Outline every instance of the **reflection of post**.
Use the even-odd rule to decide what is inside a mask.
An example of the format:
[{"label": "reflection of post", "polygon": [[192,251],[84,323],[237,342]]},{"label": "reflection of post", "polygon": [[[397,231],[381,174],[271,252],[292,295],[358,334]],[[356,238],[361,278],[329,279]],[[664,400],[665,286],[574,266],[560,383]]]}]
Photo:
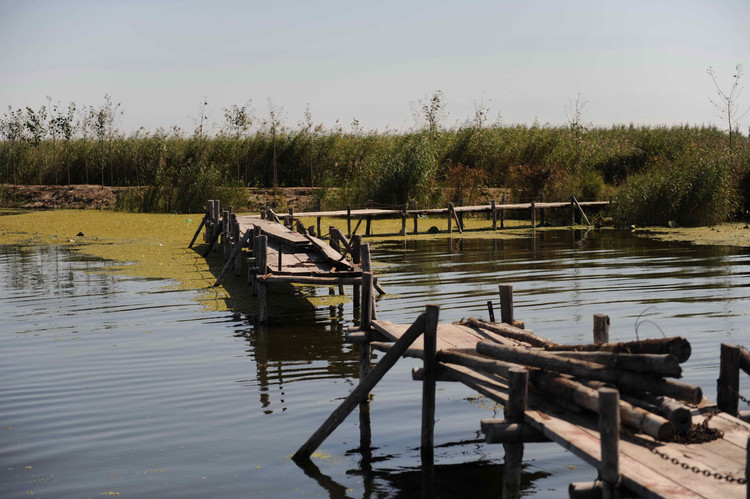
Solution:
[{"label": "reflection of post", "polygon": [[[506,423],[523,424],[527,401],[528,385],[528,371],[521,368],[512,368],[509,373],[509,400],[506,410]],[[505,454],[503,470],[503,498],[518,498],[520,494],[520,481],[524,447],[524,443],[505,443],[504,448]]]},{"label": "reflection of post", "polygon": [[253,348],[255,358],[258,382],[260,386],[260,401],[263,408],[269,407],[270,403],[269,396],[268,365],[268,331],[266,327],[262,326],[256,328],[257,333],[256,335],[257,341]]},{"label": "reflection of post", "polygon": [[[360,446],[360,451],[364,459],[371,455],[371,428],[369,398],[369,392],[364,399],[359,405]],[[359,378],[361,383],[371,371],[371,347],[369,341],[359,344]]]},{"label": "reflection of post", "polygon": [[[361,262],[361,255],[362,235],[355,235],[351,238],[352,256],[352,263],[359,265]],[[361,286],[358,284],[353,284],[353,308],[360,308],[360,300]]]}]

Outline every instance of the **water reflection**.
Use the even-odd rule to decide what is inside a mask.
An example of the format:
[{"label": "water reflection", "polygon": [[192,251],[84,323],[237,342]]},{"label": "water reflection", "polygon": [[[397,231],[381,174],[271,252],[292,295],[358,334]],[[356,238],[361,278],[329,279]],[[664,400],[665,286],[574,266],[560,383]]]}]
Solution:
[{"label": "water reflection", "polygon": [[[358,381],[358,347],[343,342],[344,331],[354,324],[351,301],[329,300],[327,288],[285,287],[272,290],[275,310],[271,326],[255,327],[253,302],[244,277],[229,276],[224,282],[239,305],[228,313],[204,311],[191,292],[162,290],[164,284],[103,273],[105,263],[54,246],[31,248],[0,246],[0,309],[7,320],[0,325],[0,414],[5,430],[0,458],[0,481],[9,488],[8,497],[24,497],[27,491],[59,497],[95,496],[108,491],[165,497],[248,496],[250,490],[268,497],[326,494],[335,497],[412,497],[433,489],[436,496],[496,496],[502,485],[502,448],[479,443],[446,448],[445,442],[471,442],[483,410],[467,400],[473,393],[456,384],[439,384],[436,448],[441,448],[432,476],[419,468],[419,385],[410,381],[408,364],[398,364],[377,389],[370,405],[372,432],[362,432],[354,414],[325,443],[329,457],[314,459],[314,467],[299,470],[288,456],[311,435]],[[657,305],[648,315],[667,335],[685,335],[693,344],[693,355],[685,369],[685,382],[698,384],[713,399],[720,341],[750,345],[750,257],[746,250],[668,244],[637,238],[625,231],[536,231],[533,238],[513,240],[445,239],[413,241],[399,238],[373,245],[375,268],[388,294],[378,302],[380,318],[399,323],[412,322],[428,302],[441,305],[441,322],[487,315],[486,301],[497,301],[497,284],[514,284],[516,317],[540,334],[562,342],[590,342],[593,313],[610,314],[614,340],[634,340],[634,321],[645,309]],[[522,477],[526,495],[564,496],[571,457],[552,444],[541,444],[546,466],[527,466]],[[647,323],[639,331],[643,338],[662,334]],[[53,474],[56,482],[33,484],[39,476]],[[586,469],[578,479],[591,480],[596,472]],[[370,415],[362,414],[362,428],[367,430]],[[317,294],[327,302],[307,300]]]}]

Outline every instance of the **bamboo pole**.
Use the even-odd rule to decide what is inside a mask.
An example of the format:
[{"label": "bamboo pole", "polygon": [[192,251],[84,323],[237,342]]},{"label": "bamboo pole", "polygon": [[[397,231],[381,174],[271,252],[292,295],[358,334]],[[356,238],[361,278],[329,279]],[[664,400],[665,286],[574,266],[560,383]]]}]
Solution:
[{"label": "bamboo pole", "polygon": [[392,349],[386,353],[371,371],[345,399],[321,426],[295,453],[292,457],[295,461],[301,461],[308,460],[312,454],[320,445],[345,419],[351,412],[371,391],[374,387],[393,366],[405,351],[424,330],[425,324],[425,314],[421,314],[396,343]]}]

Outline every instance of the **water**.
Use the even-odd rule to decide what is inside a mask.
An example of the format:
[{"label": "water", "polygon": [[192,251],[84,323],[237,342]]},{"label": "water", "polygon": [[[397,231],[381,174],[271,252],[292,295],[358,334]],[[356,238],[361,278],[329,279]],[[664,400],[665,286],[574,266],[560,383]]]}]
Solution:
[{"label": "water", "polygon": [[[116,276],[103,272],[108,264],[54,247],[30,248],[0,246],[0,405],[0,497],[96,497],[117,493],[125,497],[411,497],[420,495],[419,442],[421,385],[411,381],[410,370],[419,362],[403,358],[375,389],[371,409],[373,450],[369,460],[359,450],[358,418],[354,413],[324,442],[311,467],[299,468],[289,458],[357,383],[357,349],[342,342],[344,329],[352,324],[351,304],[313,307],[302,297],[314,288],[297,288],[295,297],[283,299],[284,315],[270,328],[256,328],[239,312],[208,312],[195,300],[198,292],[165,290],[168,282]],[[681,335],[692,341],[693,354],[685,367],[684,381],[701,385],[706,396],[714,400],[720,342],[750,345],[750,256],[746,250],[668,244],[637,238],[628,233],[556,231],[514,241],[465,239],[385,242],[373,247],[379,278],[389,294],[378,302],[380,318],[398,322],[411,322],[428,302],[440,304],[442,322],[470,316],[487,317],[486,300],[497,302],[497,283],[513,283],[516,316],[536,332],[559,342],[590,342],[594,312],[610,315],[612,340],[629,340],[639,338]],[[495,497],[501,487],[503,446],[480,443],[479,419],[499,416],[502,410],[460,384],[438,384],[435,435],[438,497]],[[595,479],[595,471],[556,444],[527,444],[522,488],[527,497],[561,497],[569,482]]]}]

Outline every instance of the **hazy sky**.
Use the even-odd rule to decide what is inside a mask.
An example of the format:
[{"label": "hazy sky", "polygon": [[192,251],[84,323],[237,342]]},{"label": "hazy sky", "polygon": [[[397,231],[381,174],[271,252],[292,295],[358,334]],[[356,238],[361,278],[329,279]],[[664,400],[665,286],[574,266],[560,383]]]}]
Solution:
[{"label": "hazy sky", "polygon": [[[716,93],[705,69],[713,65],[724,88],[729,88],[736,63],[746,66],[744,82],[750,86],[750,0],[598,1],[531,0],[517,1],[296,1],[213,1],[0,0],[0,112],[10,107],[40,107],[49,95],[53,101],[101,106],[107,93],[125,110],[118,126],[127,133],[143,125],[150,130],[178,125],[190,130],[205,96],[210,120],[221,126],[224,108],[250,100],[259,119],[267,115],[269,100],[284,108],[287,125],[297,126],[308,103],[314,120],[330,127],[338,118],[346,130],[355,117],[366,129],[405,129],[413,126],[413,104],[440,89],[445,97],[448,127],[465,121],[479,102],[489,107],[492,120],[501,112],[503,123],[566,123],[565,111],[579,94],[586,101],[584,119],[596,125],[641,124],[719,123],[709,99]],[[740,99],[750,106],[750,89]],[[746,132],[750,117],[745,117],[742,130]]]}]

